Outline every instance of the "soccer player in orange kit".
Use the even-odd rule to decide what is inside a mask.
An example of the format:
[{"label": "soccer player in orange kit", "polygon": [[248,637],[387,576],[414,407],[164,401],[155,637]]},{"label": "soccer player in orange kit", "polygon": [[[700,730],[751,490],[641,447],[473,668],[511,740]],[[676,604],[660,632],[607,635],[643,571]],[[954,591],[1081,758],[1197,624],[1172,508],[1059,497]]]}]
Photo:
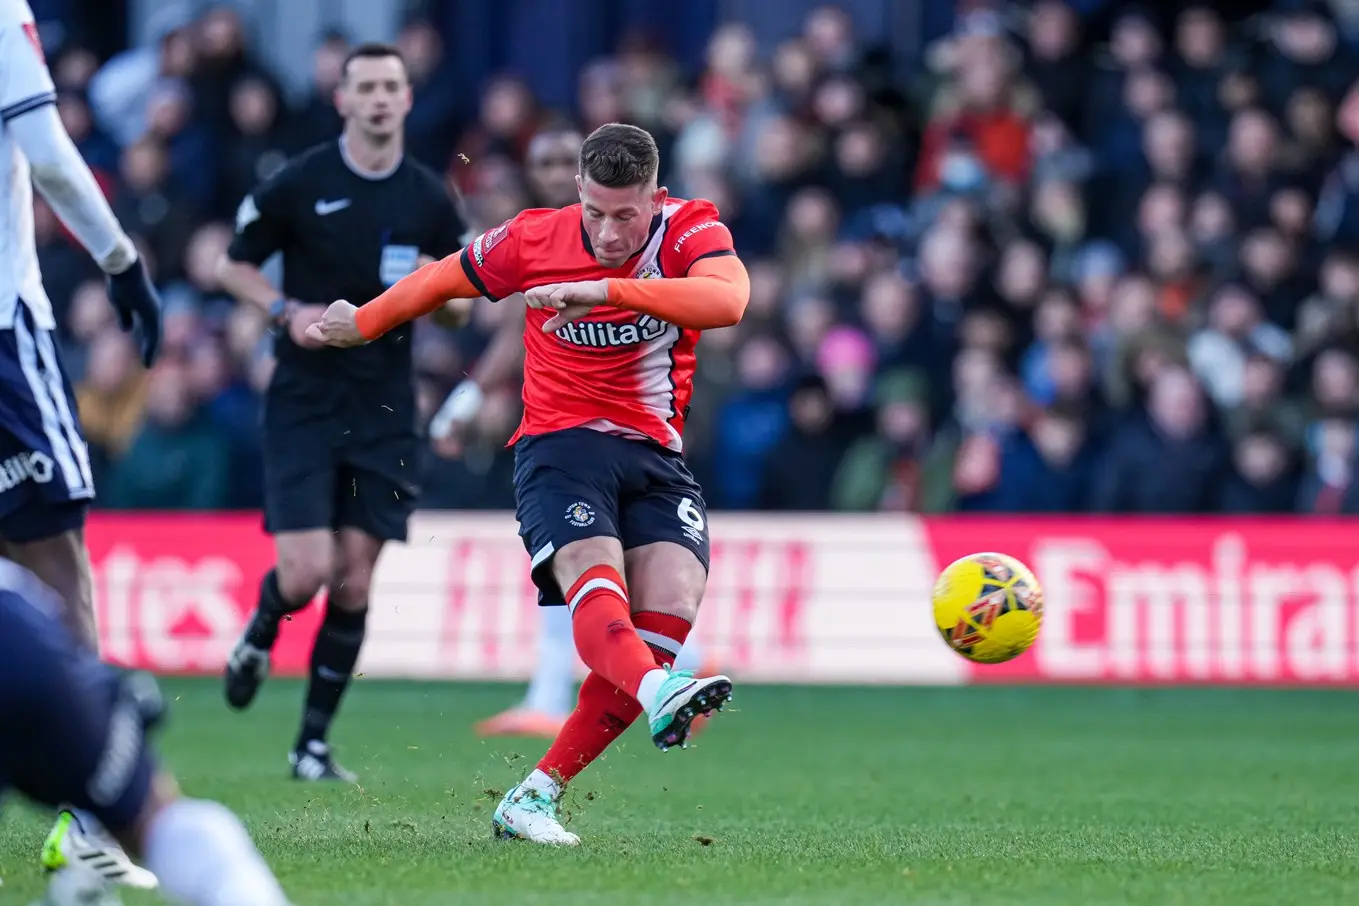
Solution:
[{"label": "soccer player in orange kit", "polygon": [[422,268],[362,307],[337,300],[307,332],[312,339],[337,347],[360,346],[454,298],[526,296],[524,418],[514,437],[517,515],[542,604],[569,606],[578,653],[591,672],[582,684],[577,707],[536,769],[505,796],[492,817],[496,835],[561,846],[580,843],[557,819],[557,804],[565,784],[602,753],[645,710],[654,743],[663,750],[686,743],[694,719],[720,709],[731,698],[732,682],[723,675],[700,677],[670,668],[694,622],[706,583],[710,539],[702,493],[682,459],[682,429],[691,397],[696,345],[701,331],[737,324],[749,299],[749,279],[715,207],[707,201],[673,199],[656,183],[660,160],[652,135],[632,125],[608,124],[591,133],[582,146],[577,179],[581,203],[558,210],[531,209],[479,236],[458,254]]}]

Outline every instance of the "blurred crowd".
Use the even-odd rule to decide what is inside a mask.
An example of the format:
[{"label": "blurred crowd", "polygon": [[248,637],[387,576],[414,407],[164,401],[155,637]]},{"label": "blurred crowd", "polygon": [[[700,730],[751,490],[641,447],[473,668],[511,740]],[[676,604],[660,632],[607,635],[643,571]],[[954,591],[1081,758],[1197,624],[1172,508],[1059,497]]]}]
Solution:
[{"label": "blurred crowd", "polygon": [[[1126,3],[1094,27],[1062,0],[1020,6],[971,4],[905,85],[885,52],[859,44],[847,16],[830,5],[811,13],[802,32],[764,56],[743,25],[725,25],[712,36],[702,72],[682,72],[658,43],[639,36],[580,73],[577,110],[544,110],[512,75],[480,87],[480,117],[460,123],[452,113],[459,86],[439,77],[442,49],[436,30],[416,20],[399,35],[417,89],[409,149],[459,186],[478,228],[496,224],[532,203],[524,151],[542,126],[630,121],[656,133],[671,194],[715,201],[753,278],[750,309],[740,326],[704,334],[685,446],[712,508],[864,511],[1359,512],[1359,43],[1359,29],[1320,0],[1281,0],[1264,14],[1228,23],[1214,6],[1188,5],[1171,19]],[[152,263],[167,302],[165,359],[148,375],[113,322],[97,272],[40,202],[37,220],[42,263],[97,466],[101,505],[122,508],[250,508],[260,503],[259,394],[271,375],[270,338],[258,315],[225,298],[212,273],[241,195],[293,153],[339,132],[330,97],[349,38],[320,36],[310,97],[289,105],[230,7],[214,7],[192,20],[163,21],[154,42],[103,62],[78,45],[51,54],[64,122]],[[424,503],[439,508],[511,507],[511,456],[502,449],[518,418],[518,388],[491,393],[470,447],[459,460],[428,457]],[[420,399],[428,415],[476,359],[505,310],[484,304],[458,333],[422,323],[416,345]]]}]

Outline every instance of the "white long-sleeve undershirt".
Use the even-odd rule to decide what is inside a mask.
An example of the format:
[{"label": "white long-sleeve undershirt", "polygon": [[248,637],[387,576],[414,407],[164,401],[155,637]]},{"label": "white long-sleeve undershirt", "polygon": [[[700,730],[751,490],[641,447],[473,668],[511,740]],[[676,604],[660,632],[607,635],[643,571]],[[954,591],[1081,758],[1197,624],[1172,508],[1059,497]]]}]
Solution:
[{"label": "white long-sleeve undershirt", "polygon": [[136,249],[115,218],[98,184],[64,128],[54,104],[49,103],[9,119],[4,124],[15,144],[29,162],[33,183],[62,221],[106,273],[114,274],[123,272],[136,261]]}]

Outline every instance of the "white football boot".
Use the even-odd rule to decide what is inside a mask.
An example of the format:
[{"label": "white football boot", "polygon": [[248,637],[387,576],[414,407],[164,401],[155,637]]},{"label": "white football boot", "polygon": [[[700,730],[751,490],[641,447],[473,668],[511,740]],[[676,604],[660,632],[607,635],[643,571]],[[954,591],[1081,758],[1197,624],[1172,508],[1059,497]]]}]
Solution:
[{"label": "white football boot", "polygon": [[511,789],[500,802],[493,815],[492,824],[496,837],[503,840],[524,840],[529,842],[559,846],[576,846],[580,844],[579,836],[564,829],[558,818],[558,801],[543,793],[521,784]]},{"label": "white football boot", "polygon": [[120,846],[99,827],[87,827],[73,811],[63,810],[43,846],[41,857],[42,866],[50,875],[49,887],[41,904],[48,906],[118,906],[117,886],[146,890],[154,890],[159,886],[155,875],[132,862]]}]

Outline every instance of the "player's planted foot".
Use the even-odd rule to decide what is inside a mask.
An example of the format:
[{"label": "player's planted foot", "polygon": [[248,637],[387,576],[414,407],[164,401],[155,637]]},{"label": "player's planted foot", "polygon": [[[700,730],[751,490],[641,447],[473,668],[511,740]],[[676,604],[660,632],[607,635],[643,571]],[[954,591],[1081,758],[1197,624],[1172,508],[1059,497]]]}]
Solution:
[{"label": "player's planted foot", "polygon": [[496,838],[504,840],[523,840],[535,843],[560,846],[575,846],[580,844],[579,837],[562,826],[558,818],[558,794],[551,790],[539,790],[526,782],[510,789],[493,813],[492,825]]},{"label": "player's planted foot", "polygon": [[326,743],[313,739],[300,748],[290,753],[289,758],[294,779],[306,781],[331,781],[347,783],[358,783],[357,775],[343,767],[336,761],[330,748]]},{"label": "player's planted foot", "polygon": [[226,700],[231,708],[242,711],[251,704],[268,674],[270,659],[270,650],[252,643],[252,638],[258,636],[259,628],[255,624],[262,619],[258,611],[253,617],[245,632],[230,653],[224,674]]},{"label": "player's planted foot", "polygon": [[133,863],[120,846],[98,828],[85,826],[76,814],[64,809],[43,845],[41,859],[42,868],[53,876],[48,899],[54,902],[118,902],[112,889],[118,885],[149,891],[159,886],[155,875]]},{"label": "player's planted foot", "polygon": [[650,730],[654,744],[663,752],[675,746],[685,747],[696,719],[723,709],[732,697],[732,684],[730,678],[720,675],[695,679],[691,671],[675,671],[662,676],[658,670],[644,678],[638,697],[641,702],[652,701],[647,710]]}]

